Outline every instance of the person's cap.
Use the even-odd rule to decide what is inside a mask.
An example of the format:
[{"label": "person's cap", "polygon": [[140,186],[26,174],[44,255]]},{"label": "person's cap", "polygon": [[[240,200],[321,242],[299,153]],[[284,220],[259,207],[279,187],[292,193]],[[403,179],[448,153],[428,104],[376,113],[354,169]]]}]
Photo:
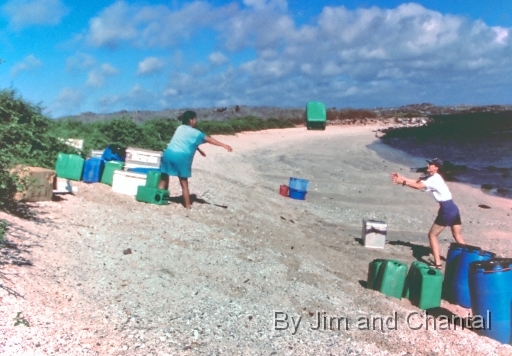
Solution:
[{"label": "person's cap", "polygon": [[182,123],[184,124],[188,124],[192,119],[196,118],[196,113],[193,111],[188,110],[184,112],[182,116]]},{"label": "person's cap", "polygon": [[431,164],[437,166],[438,168],[442,168],[443,166],[443,161],[437,158],[433,158],[435,159],[425,160],[429,163],[427,164]]}]

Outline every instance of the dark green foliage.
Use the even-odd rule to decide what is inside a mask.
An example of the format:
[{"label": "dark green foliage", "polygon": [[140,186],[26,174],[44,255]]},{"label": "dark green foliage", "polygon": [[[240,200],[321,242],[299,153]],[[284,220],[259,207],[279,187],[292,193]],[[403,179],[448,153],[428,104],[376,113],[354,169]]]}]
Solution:
[{"label": "dark green foliage", "polygon": [[4,242],[5,240],[5,234],[7,230],[7,221],[3,219],[0,219],[0,244]]},{"label": "dark green foliage", "polygon": [[18,179],[17,175],[12,175],[11,171],[16,165],[37,166],[48,168],[53,168],[56,158],[56,151],[72,153],[73,149],[63,143],[53,132],[53,122],[44,116],[40,107],[27,102],[17,95],[14,90],[1,90],[0,95],[0,209],[15,205],[13,197],[17,190],[22,189],[28,183]]},{"label": "dark green foliage", "polygon": [[208,121],[199,121],[197,124],[197,129],[198,129],[208,135],[221,134],[226,134],[230,135],[235,134],[235,132],[231,126],[226,123],[228,122]]},{"label": "dark green foliage", "polygon": [[153,120],[145,121],[142,126],[143,139],[141,145],[148,149],[157,151],[165,149],[176,129],[180,124],[180,122],[176,120],[166,119],[155,119]]},{"label": "dark green foliage", "polygon": [[290,120],[282,120],[271,118],[264,120],[249,116],[244,118],[236,118],[221,122],[217,121],[198,121],[197,128],[209,135],[220,134],[233,134],[244,131],[256,131],[273,128],[285,128],[296,127]]},{"label": "dark green foliage", "polygon": [[361,109],[342,109],[338,110],[334,109],[328,109],[326,114],[327,116],[327,121],[339,120],[348,122],[366,119],[373,119],[377,118],[377,114],[373,111]]},{"label": "dark green foliage", "polygon": [[400,128],[388,130],[384,137],[384,139],[414,137],[420,140],[430,140],[438,138],[447,138],[466,141],[475,138],[481,139],[487,137],[497,137],[510,131],[512,127],[512,111],[504,111],[499,113],[485,112],[443,115],[432,116],[433,121],[425,127]]}]

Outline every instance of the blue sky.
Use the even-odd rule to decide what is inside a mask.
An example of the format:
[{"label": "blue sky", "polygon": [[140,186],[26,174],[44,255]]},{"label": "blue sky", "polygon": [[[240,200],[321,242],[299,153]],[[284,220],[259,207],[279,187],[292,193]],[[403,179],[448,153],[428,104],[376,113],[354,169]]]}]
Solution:
[{"label": "blue sky", "polygon": [[43,106],[47,115],[53,118],[85,112],[105,113],[123,110],[151,110],[230,106],[234,105],[300,107],[310,100],[322,101],[329,107],[375,108],[427,102],[437,105],[472,105],[511,104],[512,70],[512,0],[479,1],[473,0],[426,0],[411,2],[392,0],[311,1],[293,0],[184,1],[10,0],[0,4],[0,88],[15,88],[25,99]]}]

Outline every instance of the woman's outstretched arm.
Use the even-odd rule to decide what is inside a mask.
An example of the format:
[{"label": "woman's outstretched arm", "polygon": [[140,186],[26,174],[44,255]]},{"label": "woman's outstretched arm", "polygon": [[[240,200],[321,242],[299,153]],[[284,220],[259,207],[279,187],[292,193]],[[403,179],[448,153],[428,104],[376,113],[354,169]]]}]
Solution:
[{"label": "woman's outstretched arm", "polygon": [[231,146],[225,144],[209,136],[206,136],[205,141],[211,144],[225,148],[228,152],[232,152],[232,150]]},{"label": "woman's outstretched arm", "polygon": [[425,184],[421,181],[408,178],[406,178],[403,176],[397,173],[393,173],[389,176],[394,184],[402,184],[403,186],[407,186],[416,189],[422,189],[426,188]]}]

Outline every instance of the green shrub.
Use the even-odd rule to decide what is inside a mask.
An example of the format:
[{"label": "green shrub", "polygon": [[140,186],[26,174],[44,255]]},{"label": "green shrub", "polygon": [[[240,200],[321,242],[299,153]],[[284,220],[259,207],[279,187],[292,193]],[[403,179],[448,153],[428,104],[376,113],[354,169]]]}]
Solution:
[{"label": "green shrub", "polygon": [[7,221],[3,219],[0,219],[0,244],[4,242],[5,242],[5,234],[7,230]]},{"label": "green shrub", "polygon": [[41,107],[32,104],[24,100],[13,90],[0,90],[0,208],[4,209],[15,205],[14,196],[17,191],[26,187],[26,183],[10,172],[16,165],[37,166],[48,168],[54,168],[57,152],[65,152],[70,153],[74,150],[66,145],[54,134],[52,121],[43,115]]}]

